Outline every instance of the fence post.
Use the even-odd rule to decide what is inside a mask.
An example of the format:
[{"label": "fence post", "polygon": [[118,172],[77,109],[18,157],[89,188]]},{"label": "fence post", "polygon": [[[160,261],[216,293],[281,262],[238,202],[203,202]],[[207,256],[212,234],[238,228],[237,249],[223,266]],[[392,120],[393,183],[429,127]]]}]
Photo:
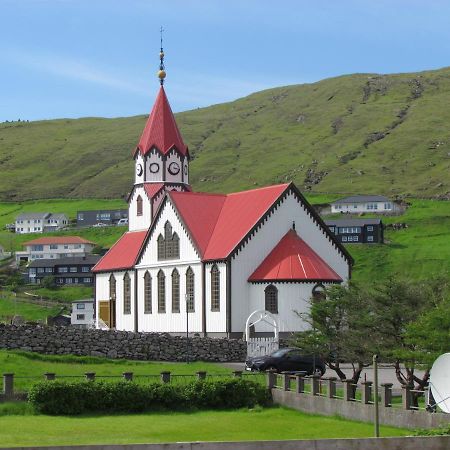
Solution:
[{"label": "fence post", "polygon": [[391,383],[382,383],[381,386],[383,388],[381,391],[381,404],[385,407],[391,407],[392,405],[392,388],[393,384]]},{"label": "fence post", "polygon": [[329,377],[328,380],[328,398],[335,398],[336,396],[336,384],[337,378],[335,377]]},{"label": "fence post", "polygon": [[133,372],[124,372],[123,374],[123,378],[127,381],[132,381],[133,379]]},{"label": "fence post", "polygon": [[196,372],[197,377],[199,380],[203,380],[206,379],[207,372],[205,371],[200,371]]},{"label": "fence post", "polygon": [[345,379],[344,381],[343,379],[344,387],[344,400],[347,401],[354,401],[353,395],[353,380]]},{"label": "fence post", "polygon": [[56,376],[56,374],[54,373],[45,373],[44,376],[46,380],[50,381],[55,380]]},{"label": "fence post", "polygon": [[319,395],[320,389],[320,376],[316,376],[315,375],[311,376],[311,381],[312,387],[311,392],[312,390],[312,395],[316,396]]},{"label": "fence post", "polygon": [[297,388],[296,392],[299,393],[304,393],[305,381],[305,380],[303,375],[296,375]]},{"label": "fence post", "polygon": [[164,371],[160,373],[160,378],[162,383],[165,384],[170,383],[171,379],[171,372],[169,371]]},{"label": "fence post", "polygon": [[234,371],[232,372],[234,377],[236,378],[240,378],[242,377],[242,373],[244,372],[238,370],[236,371]]},{"label": "fence post", "polygon": [[86,372],[85,375],[87,381],[94,381],[95,379],[96,373],[94,372]]},{"label": "fence post", "polygon": [[285,372],[283,374],[283,385],[284,391],[290,391],[291,380],[291,376],[289,373]]},{"label": "fence post", "polygon": [[402,386],[402,399],[403,409],[408,410],[412,409],[411,408],[411,403],[412,399],[411,392],[411,388],[408,386]]},{"label": "fence post", "polygon": [[369,404],[371,401],[372,386],[373,382],[371,381],[366,381],[361,383],[362,387],[362,404]]},{"label": "fence post", "polygon": [[14,398],[14,373],[4,373],[3,376],[3,392],[5,400],[9,400]]},{"label": "fence post", "polygon": [[276,383],[276,372],[270,370],[268,371],[267,372],[267,380],[266,378],[267,387],[269,390],[275,387]]}]

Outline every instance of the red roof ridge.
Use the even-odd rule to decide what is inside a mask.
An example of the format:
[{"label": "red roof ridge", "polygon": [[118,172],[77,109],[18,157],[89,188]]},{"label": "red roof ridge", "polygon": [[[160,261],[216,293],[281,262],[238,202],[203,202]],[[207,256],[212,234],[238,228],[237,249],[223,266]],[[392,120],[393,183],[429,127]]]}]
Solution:
[{"label": "red roof ridge", "polygon": [[224,195],[230,196],[234,196],[247,193],[259,191],[268,190],[284,186],[286,188],[288,187],[293,183],[291,182],[287,183],[283,183],[272,185],[251,189],[235,192],[230,193]]},{"label": "red roof ridge", "polygon": [[95,244],[95,243],[79,236],[44,236],[25,242],[23,242],[22,245],[26,245],[43,244],[43,245],[53,243],[68,243],[66,244],[76,243]]},{"label": "red roof ridge", "polygon": [[172,190],[167,193],[171,195],[174,194],[185,194],[210,196],[226,197],[227,195],[228,194],[218,193],[213,193],[194,191],[178,191]]}]

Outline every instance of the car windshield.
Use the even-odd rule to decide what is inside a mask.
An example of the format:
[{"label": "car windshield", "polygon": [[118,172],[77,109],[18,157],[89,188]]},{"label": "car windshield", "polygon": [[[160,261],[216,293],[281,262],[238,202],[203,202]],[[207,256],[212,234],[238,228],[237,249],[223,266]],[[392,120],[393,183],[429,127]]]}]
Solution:
[{"label": "car windshield", "polygon": [[277,350],[270,355],[272,357],[280,357],[286,354],[289,350],[290,349],[281,349]]}]

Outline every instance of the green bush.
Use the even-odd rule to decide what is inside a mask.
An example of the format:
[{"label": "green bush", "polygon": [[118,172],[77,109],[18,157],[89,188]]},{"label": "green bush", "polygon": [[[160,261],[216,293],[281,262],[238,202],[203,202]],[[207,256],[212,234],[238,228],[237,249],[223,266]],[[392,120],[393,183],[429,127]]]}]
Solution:
[{"label": "green bush", "polygon": [[33,385],[29,392],[29,401],[38,412],[55,415],[73,415],[88,412],[139,412],[153,410],[184,410],[188,409],[231,408],[253,407],[257,405],[267,405],[270,401],[270,395],[268,390],[259,384],[249,380],[237,379],[229,379],[216,381],[206,381],[200,380],[184,385],[161,384],[157,383],[143,385],[128,381],[112,382],[84,382],[45,381]]}]

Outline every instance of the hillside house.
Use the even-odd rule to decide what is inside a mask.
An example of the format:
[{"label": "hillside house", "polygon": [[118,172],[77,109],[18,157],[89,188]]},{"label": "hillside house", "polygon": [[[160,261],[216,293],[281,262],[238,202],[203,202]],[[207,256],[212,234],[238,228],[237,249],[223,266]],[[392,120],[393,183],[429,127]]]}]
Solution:
[{"label": "hillside house", "polygon": [[122,219],[128,219],[128,210],[124,209],[119,209],[117,210],[99,210],[77,211],[77,227],[92,226],[98,223],[102,223],[108,225],[115,225]]},{"label": "hillside house", "polygon": [[[242,337],[248,317],[256,311],[267,311],[279,324],[281,335],[307,328],[296,312],[307,311],[311,295],[321,286],[346,282],[349,278],[352,259],[293,183],[288,183],[228,194],[193,192],[189,182],[190,155],[175,121],[162,84],[134,153],[135,169],[134,185],[129,196],[129,230],[112,247],[93,269],[95,275],[96,327],[124,330],[163,332],[175,334],[195,333],[211,336]],[[262,335],[271,329],[263,327],[254,331]]]},{"label": "hillside house", "polygon": [[91,271],[92,267],[99,261],[100,256],[94,255],[89,255],[81,257],[68,257],[53,259],[36,259],[29,264],[27,268],[28,272],[28,282],[34,284],[41,284],[43,279],[48,276],[54,277],[55,285],[74,285],[78,284],[88,286],[93,285],[93,275]]},{"label": "hillside house", "polygon": [[25,213],[18,215],[15,221],[15,232],[20,234],[31,233],[41,233],[55,231],[68,226],[69,222],[68,217],[64,214],[40,213]]},{"label": "hillside house", "polygon": [[16,252],[16,260],[18,263],[43,259],[55,259],[69,257],[83,257],[89,255],[95,246],[95,243],[92,242],[77,236],[57,236],[53,237],[43,237],[23,243],[25,250]]},{"label": "hillside house", "polygon": [[331,203],[331,213],[346,213],[350,214],[371,213],[394,213],[398,209],[396,204],[386,197],[378,195],[354,195],[356,196],[351,196],[335,201]]},{"label": "hillside house", "polygon": [[71,321],[71,325],[76,327],[83,328],[88,328],[93,327],[95,320],[95,316],[94,305],[95,303],[93,299],[89,299],[85,300],[80,300],[72,302]]},{"label": "hillside house", "polygon": [[361,218],[356,218],[354,219],[349,219],[327,220],[325,222],[331,232],[335,235],[339,242],[346,244],[347,243],[359,243],[361,244],[366,243],[370,244],[375,243],[384,243],[384,229],[381,219]]}]

